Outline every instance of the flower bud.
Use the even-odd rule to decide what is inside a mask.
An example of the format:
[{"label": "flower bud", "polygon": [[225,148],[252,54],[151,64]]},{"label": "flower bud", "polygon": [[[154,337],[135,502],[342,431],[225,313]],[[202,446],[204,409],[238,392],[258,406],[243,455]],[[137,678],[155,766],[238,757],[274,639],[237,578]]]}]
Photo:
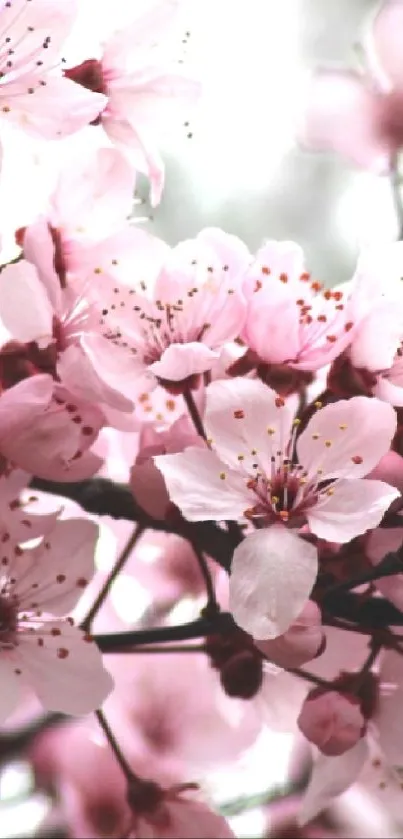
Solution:
[{"label": "flower bud", "polygon": [[270,661],[283,668],[298,667],[314,658],[323,652],[326,640],[325,632],[321,624],[321,613],[315,602],[310,600],[305,605],[303,610],[298,618],[285,633],[272,640],[256,641],[256,645]]},{"label": "flower bud", "polygon": [[338,756],[352,748],[361,738],[365,734],[366,726],[366,721],[361,711],[359,699],[352,694],[313,689],[304,702],[297,722],[301,731],[310,742],[317,746],[322,753],[328,756]]}]

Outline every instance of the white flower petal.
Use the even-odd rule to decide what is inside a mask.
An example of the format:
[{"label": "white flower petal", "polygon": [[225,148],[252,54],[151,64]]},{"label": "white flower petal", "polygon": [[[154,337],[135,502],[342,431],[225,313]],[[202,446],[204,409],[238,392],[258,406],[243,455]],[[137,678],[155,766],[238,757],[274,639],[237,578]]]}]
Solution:
[{"label": "white flower petal", "polygon": [[311,820],[331,803],[333,799],[346,790],[357,778],[368,756],[368,747],[366,739],[361,739],[354,747],[340,756],[334,757],[329,757],[321,754],[315,763],[309,785],[305,794],[301,810],[298,817],[298,823],[302,826]]},{"label": "white flower petal", "polygon": [[109,673],[104,669],[101,654],[93,641],[87,640],[85,633],[66,622],[56,621],[46,623],[41,629],[32,633],[21,634],[21,640],[15,653],[16,665],[22,671],[20,678],[32,687],[45,708],[68,714],[80,715],[89,713],[99,707],[105,700],[113,687],[113,681]]},{"label": "white flower petal", "polygon": [[322,496],[321,500],[307,512],[308,523],[311,530],[316,536],[333,542],[344,543],[367,531],[376,527],[391,504],[400,494],[395,488],[382,481],[368,479],[358,480],[340,479],[331,490],[333,494]]},{"label": "white flower petal", "polygon": [[225,466],[215,453],[206,448],[192,447],[181,453],[154,457],[154,461],[157,467],[163,474],[171,500],[177,505],[185,517],[192,521],[224,520],[229,519],[235,520],[241,517],[246,509],[254,503],[255,496],[247,488],[245,479]]},{"label": "white flower petal", "polygon": [[317,576],[318,560],[316,548],[281,526],[274,526],[266,529],[257,531],[247,536],[234,552],[230,581],[230,608],[236,622],[245,630],[258,640],[270,639],[284,633],[301,612],[311,592]]}]

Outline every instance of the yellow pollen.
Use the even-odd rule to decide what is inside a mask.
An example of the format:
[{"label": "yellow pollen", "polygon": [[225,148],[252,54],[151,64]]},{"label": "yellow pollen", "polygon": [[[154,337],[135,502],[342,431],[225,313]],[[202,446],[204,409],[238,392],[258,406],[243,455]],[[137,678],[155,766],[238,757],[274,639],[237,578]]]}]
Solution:
[{"label": "yellow pollen", "polygon": [[347,424],[343,423],[339,425],[340,430],[346,430],[347,428]]},{"label": "yellow pollen", "polygon": [[317,440],[319,439],[320,435],[318,433],[314,433],[313,435],[312,433],[312,439]]},{"label": "yellow pollen", "polygon": [[244,459],[244,455],[240,454],[237,457],[237,458],[239,461],[243,461]]},{"label": "yellow pollen", "polygon": [[323,403],[320,401],[315,401],[314,406],[318,409],[322,408],[323,407]]},{"label": "yellow pollen", "polygon": [[326,440],[325,442],[325,446],[329,448],[330,446],[331,448],[332,442],[331,440],[330,440]]},{"label": "yellow pollen", "polygon": [[307,483],[307,479],[306,478],[302,478],[299,480],[299,484],[301,485],[305,485]]},{"label": "yellow pollen", "polygon": [[326,490],[326,494],[329,496],[335,495],[334,494],[335,491],[334,488],[330,488]]},{"label": "yellow pollen", "polygon": [[283,510],[279,512],[279,514],[280,518],[284,521],[287,521],[289,518],[289,512],[284,510]]},{"label": "yellow pollen", "polygon": [[102,273],[102,269],[100,267],[96,267],[94,270],[95,275],[96,274],[100,274]]},{"label": "yellow pollen", "polygon": [[275,496],[272,496],[271,499],[272,503],[276,504],[279,503],[279,497]]},{"label": "yellow pollen", "polygon": [[317,474],[319,475],[323,475],[324,471],[322,468],[318,468],[320,469],[317,469]]},{"label": "yellow pollen", "polygon": [[256,449],[252,449],[251,451],[251,455],[254,456],[258,455],[257,454],[257,450]]},{"label": "yellow pollen", "polygon": [[299,426],[301,423],[301,419],[297,418],[293,420],[293,426]]},{"label": "yellow pollen", "polygon": [[268,427],[267,429],[267,433],[270,435],[274,435],[275,433],[275,429],[272,427]]},{"label": "yellow pollen", "polygon": [[222,472],[221,472],[219,477],[220,477],[221,480],[225,480],[226,478],[226,473]]}]

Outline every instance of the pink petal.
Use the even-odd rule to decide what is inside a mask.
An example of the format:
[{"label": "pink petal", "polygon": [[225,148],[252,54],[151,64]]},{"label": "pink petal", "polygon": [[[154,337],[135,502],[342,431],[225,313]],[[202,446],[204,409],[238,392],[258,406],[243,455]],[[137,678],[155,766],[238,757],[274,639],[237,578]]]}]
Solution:
[{"label": "pink petal", "polygon": [[400,493],[396,489],[381,481],[375,480],[358,480],[340,479],[332,488],[332,494],[321,498],[307,513],[308,524],[312,532],[320,538],[333,542],[344,543],[377,526],[388,508],[394,500],[400,497]]},{"label": "pink petal", "polygon": [[403,720],[401,711],[403,702],[403,661],[400,654],[391,650],[386,650],[382,655],[379,677],[381,685],[381,694],[374,720],[378,730],[379,743],[388,763],[394,766],[401,766],[403,743]]},{"label": "pink petal", "polygon": [[7,659],[2,651],[0,655],[0,680],[2,688],[0,692],[0,722],[3,723],[10,714],[16,709],[18,704],[20,691],[19,678],[15,673],[15,669],[13,666],[13,662]]},{"label": "pink petal", "polygon": [[253,463],[257,462],[264,473],[271,472],[271,454],[279,448],[283,451],[289,437],[294,414],[289,405],[279,398],[276,392],[258,380],[237,378],[227,381],[217,381],[210,384],[207,390],[207,399],[205,417],[205,426],[208,436],[219,455],[229,466],[239,469],[241,467],[253,474]]},{"label": "pink petal", "polygon": [[261,287],[255,285],[256,290],[250,295],[245,327],[242,333],[242,337],[247,346],[255,352],[262,360],[274,364],[297,360],[301,345],[300,328],[300,310],[286,288],[278,281],[269,277]]},{"label": "pink petal", "polygon": [[41,349],[47,347],[53,340],[53,310],[46,291],[38,276],[36,268],[25,259],[16,263],[6,266],[1,273],[0,280],[0,318],[6,328],[16,340],[25,343],[36,341]]},{"label": "pink petal", "polygon": [[[135,170],[143,173],[149,178],[151,186],[150,204],[154,207],[158,205],[161,199],[164,184],[165,168],[161,156],[156,148],[154,139],[148,135],[144,129],[140,130],[138,126],[133,124],[126,118],[119,118],[107,112],[103,115],[102,124],[107,134],[120,150],[128,156]],[[114,105],[115,112],[125,115],[127,108],[126,102],[130,95],[130,91],[127,97],[120,97],[120,101]]]},{"label": "pink petal", "polygon": [[313,475],[320,469],[320,479],[324,480],[331,477],[350,477],[359,478],[370,472],[389,449],[396,429],[396,414],[391,406],[377,399],[358,396],[348,400],[342,400],[318,410],[313,416],[299,438],[297,445],[298,458],[308,472]]},{"label": "pink petal", "polygon": [[23,244],[24,257],[35,266],[41,281],[43,287],[46,291],[49,300],[56,314],[60,314],[62,305],[62,293],[60,285],[60,281],[56,273],[54,265],[54,245],[47,220],[44,216],[39,216],[34,222],[25,229]]},{"label": "pink petal", "polygon": [[[84,339],[80,345],[70,346],[60,355],[57,367],[58,374],[63,385],[74,395],[94,403],[102,410],[103,405],[110,406],[118,411],[131,412],[134,406],[132,401],[126,398],[117,388],[109,385],[107,371],[102,366],[102,359],[105,354],[100,358],[94,358],[90,352],[86,352],[87,346]],[[117,352],[118,359],[122,364],[126,359],[126,354]],[[109,361],[114,358],[113,353],[114,348],[113,344],[108,357]],[[111,344],[99,336],[100,342],[103,341],[109,350]],[[118,378],[116,374],[115,385],[118,385]]]},{"label": "pink petal", "polygon": [[[10,47],[14,49],[12,73],[18,75],[31,64],[31,72],[36,68],[33,59],[41,60],[45,67],[54,65],[55,59],[59,56],[62,45],[66,39],[76,19],[78,10],[78,0],[58,0],[57,5],[51,0],[36,0],[32,3],[28,3],[24,0],[14,0],[8,7],[3,1],[1,11],[1,24],[2,34],[8,34]],[[49,34],[51,38],[45,50],[43,46],[45,39]]]},{"label": "pink petal", "polygon": [[157,378],[168,381],[181,381],[193,375],[202,373],[210,370],[215,360],[219,357],[219,353],[212,350],[204,344],[200,342],[190,342],[183,344],[171,344],[163,353],[160,360],[150,365],[150,369]]},{"label": "pink petal", "polygon": [[376,384],[373,389],[374,394],[380,399],[396,407],[403,407],[403,388],[401,385],[390,380],[385,376],[379,375]]},{"label": "pink petal", "polygon": [[388,142],[382,130],[381,94],[377,92],[365,78],[352,71],[344,70],[322,70],[314,76],[309,93],[304,121],[300,134],[300,141],[309,148],[335,151],[349,158],[357,165],[382,173],[389,169],[391,155],[395,149]]},{"label": "pink petal", "polygon": [[[21,604],[22,610],[36,608],[57,616],[69,613],[75,606],[94,573],[94,553],[100,530],[95,523],[86,519],[70,519],[65,521],[58,521],[54,528],[39,547],[12,558],[8,567],[11,576],[16,578],[15,590]],[[37,606],[33,607],[32,600]]]},{"label": "pink petal", "polygon": [[20,90],[14,92],[10,85],[7,92],[10,103],[10,110],[4,115],[7,119],[18,127],[47,139],[57,139],[73,133],[87,125],[97,117],[107,103],[107,98],[101,94],[93,93],[81,86],[62,76],[47,76],[46,85],[37,85],[33,94],[24,93]]},{"label": "pink petal", "polygon": [[399,89],[403,88],[403,64],[401,34],[403,27],[403,8],[400,0],[385,0],[380,7],[373,22],[371,36],[369,43],[369,57],[374,61],[374,69],[378,69],[381,78],[385,81]]},{"label": "pink petal", "polygon": [[267,656],[270,661],[283,668],[295,668],[315,658],[325,639],[325,633],[321,623],[321,612],[314,601],[308,600],[301,613],[284,634],[272,640],[256,642],[256,646]]},{"label": "pink petal", "polygon": [[344,754],[337,757],[328,757],[320,754],[314,765],[309,786],[305,793],[301,810],[298,819],[299,825],[303,826],[321,812],[337,797],[349,787],[357,778],[368,756],[368,746],[365,739],[361,739],[358,744]]},{"label": "pink petal", "polygon": [[165,38],[177,21],[177,13],[180,7],[178,0],[149,0],[141,6],[137,4],[131,8],[132,19],[125,28],[118,31],[109,39],[104,52],[104,61],[106,66],[126,68],[128,59],[136,60],[135,56],[138,49],[150,49]]},{"label": "pink petal", "polygon": [[24,380],[1,394],[0,399],[0,436],[2,443],[10,437],[14,438],[15,434],[31,423],[35,418],[40,417],[52,398],[54,383],[51,375],[39,375]]},{"label": "pink petal", "polygon": [[238,519],[251,504],[255,496],[247,489],[246,482],[238,473],[227,468],[213,451],[194,447],[177,454],[154,457],[154,462],[164,477],[170,498],[176,504],[187,519],[195,521]]},{"label": "pink petal", "polygon": [[[40,631],[21,634],[20,643],[13,656],[17,666],[22,672],[20,678],[32,687],[45,708],[68,714],[81,715],[88,714],[103,703],[113,688],[113,680],[102,664],[102,657],[95,643],[88,640],[86,635],[80,630],[66,622],[55,621],[46,623]],[[44,642],[43,646],[38,644],[38,638],[42,638]]]},{"label": "pink petal", "polygon": [[73,158],[70,164],[63,166],[51,203],[51,211],[58,225],[71,232],[74,239],[74,232],[81,228],[87,237],[97,240],[110,235],[115,227],[123,223],[132,210],[135,185],[135,174],[121,153],[114,148],[99,148],[94,154],[92,150]]},{"label": "pink petal", "polygon": [[275,526],[249,534],[235,550],[232,563],[230,581],[230,609],[237,624],[258,640],[275,638],[285,632],[301,612],[311,592],[317,576],[318,561],[316,548],[281,526]]},{"label": "pink petal", "polygon": [[[376,372],[391,367],[397,350],[400,345],[400,341],[403,330],[401,313],[395,302],[380,300],[375,310],[367,315],[360,324],[349,349],[349,355],[354,366]],[[374,331],[378,334],[378,339],[375,343],[373,339]],[[381,398],[380,393],[375,393]]]},{"label": "pink petal", "polygon": [[403,494],[403,457],[392,450],[384,455],[374,469],[368,474],[368,478],[384,481],[392,486],[397,488]]}]

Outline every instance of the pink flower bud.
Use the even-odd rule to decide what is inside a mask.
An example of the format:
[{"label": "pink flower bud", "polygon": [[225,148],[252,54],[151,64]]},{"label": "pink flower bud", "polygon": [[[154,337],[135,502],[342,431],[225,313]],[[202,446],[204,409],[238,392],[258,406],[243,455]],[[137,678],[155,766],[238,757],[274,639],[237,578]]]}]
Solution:
[{"label": "pink flower bud", "polygon": [[310,600],[305,605],[303,610],[298,618],[285,633],[272,640],[256,641],[256,646],[274,663],[281,667],[297,667],[311,660],[323,651],[326,639],[325,633],[321,623],[321,613],[315,602]]},{"label": "pink flower bud", "polygon": [[298,720],[298,726],[307,739],[319,748],[322,753],[328,756],[335,756],[340,755],[352,748],[365,733],[366,722],[361,710],[358,698],[350,694],[314,689],[307,697],[302,707]]}]

